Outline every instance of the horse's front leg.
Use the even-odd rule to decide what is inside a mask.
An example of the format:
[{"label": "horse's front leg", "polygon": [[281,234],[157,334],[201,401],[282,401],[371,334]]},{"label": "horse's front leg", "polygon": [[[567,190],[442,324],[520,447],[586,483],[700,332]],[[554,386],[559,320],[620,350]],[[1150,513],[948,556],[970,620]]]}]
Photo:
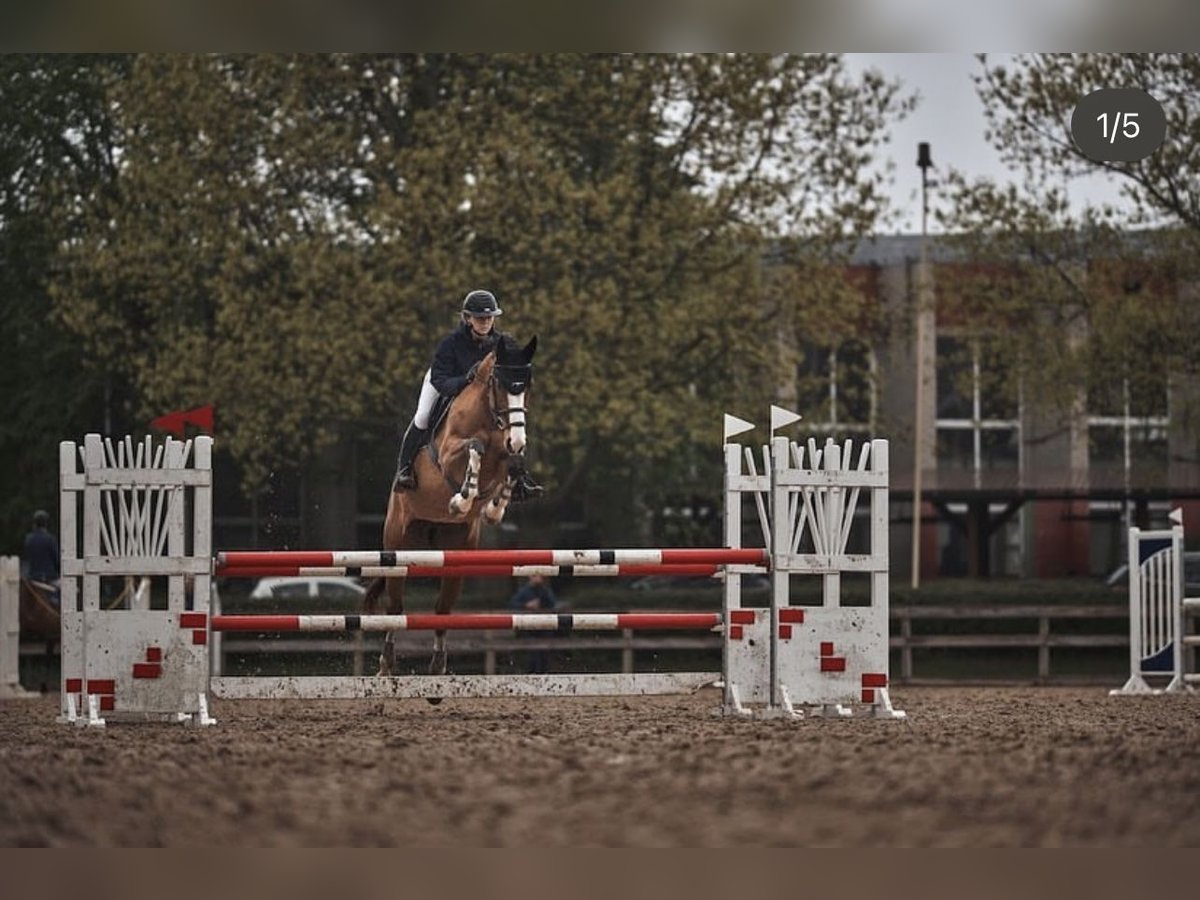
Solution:
[{"label": "horse's front leg", "polygon": [[511,501],[514,478],[510,475],[505,480],[496,494],[486,505],[483,512],[484,517],[489,524],[495,525],[501,522]]},{"label": "horse's front leg", "polygon": [[518,481],[527,471],[525,458],[521,453],[509,455],[506,478],[496,496],[486,505],[483,515],[490,524],[497,524],[502,520],[511,501]]},{"label": "horse's front leg", "polygon": [[467,444],[467,467],[464,481],[460,489],[452,495],[449,504],[449,509],[452,514],[464,516],[470,511],[479,493],[479,480],[484,449],[483,443],[476,439],[471,439]]}]

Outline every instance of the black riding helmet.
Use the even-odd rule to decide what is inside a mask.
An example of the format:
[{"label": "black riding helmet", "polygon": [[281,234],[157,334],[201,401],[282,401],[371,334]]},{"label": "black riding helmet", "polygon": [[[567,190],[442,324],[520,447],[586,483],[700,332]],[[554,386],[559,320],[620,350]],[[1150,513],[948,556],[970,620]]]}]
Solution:
[{"label": "black riding helmet", "polygon": [[39,509],[34,512],[33,517],[33,524],[36,526],[46,527],[49,523],[49,514],[44,510]]},{"label": "black riding helmet", "polygon": [[492,292],[484,290],[475,290],[468,293],[464,299],[462,309],[463,315],[496,317],[503,314]]}]

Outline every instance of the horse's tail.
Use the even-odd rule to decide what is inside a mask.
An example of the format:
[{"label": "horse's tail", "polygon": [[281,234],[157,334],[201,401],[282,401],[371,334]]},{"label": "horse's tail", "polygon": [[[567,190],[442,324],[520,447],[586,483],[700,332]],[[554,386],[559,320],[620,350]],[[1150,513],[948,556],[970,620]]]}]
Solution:
[{"label": "horse's tail", "polygon": [[379,577],[371,581],[364,596],[364,612],[370,614],[374,612],[376,603],[386,584],[385,578]]}]

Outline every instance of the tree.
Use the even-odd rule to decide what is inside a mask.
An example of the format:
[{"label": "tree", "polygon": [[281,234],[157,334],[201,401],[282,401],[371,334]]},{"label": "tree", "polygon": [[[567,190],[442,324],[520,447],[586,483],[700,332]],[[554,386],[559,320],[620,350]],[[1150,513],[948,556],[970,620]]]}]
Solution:
[{"label": "tree", "polygon": [[86,357],[77,337],[53,317],[47,286],[54,280],[56,248],[77,229],[77,197],[103,189],[113,173],[113,143],[105,101],[106,82],[126,65],[121,58],[104,57],[6,55],[0,58],[0,314],[5,326],[5,365],[0,368],[0,466],[6,474],[4,491],[0,493],[0,547],[15,552],[34,508],[45,508],[56,518],[58,441],[102,428],[106,415],[110,421],[123,393],[122,383]]},{"label": "tree", "polygon": [[[1020,360],[1026,398],[1068,416],[1081,388],[1100,394],[1123,381],[1134,394],[1161,391],[1167,379],[1190,380],[1197,375],[1200,321],[1180,295],[1180,287],[1196,280],[1200,223],[1200,179],[1192,162],[1200,151],[1200,126],[1197,115],[1200,62],[1192,54],[1028,54],[1000,64],[982,57],[976,86],[986,106],[990,138],[1005,160],[1023,174],[1023,185],[1005,187],[952,174],[943,223],[961,234],[963,247],[976,264],[947,295],[948,314],[975,326],[979,341],[992,344],[995,353]],[[1167,142],[1150,156],[1135,162],[1096,162],[1086,157],[1071,138],[1071,116],[1077,102],[1095,89],[1121,87],[1144,89],[1162,103],[1167,117]],[[1069,180],[1077,176],[1107,171],[1120,180],[1128,210],[1106,207],[1073,214],[1067,202]]]},{"label": "tree", "polygon": [[[435,340],[451,326],[466,290],[487,285],[508,309],[503,325],[524,337],[537,330],[543,340],[533,398],[538,460],[561,493],[584,480],[597,458],[632,471],[660,464],[673,474],[696,445],[716,446],[721,411],[767,402],[781,364],[776,338],[779,329],[837,327],[819,279],[794,276],[834,258],[847,239],[869,231],[882,209],[878,178],[866,172],[888,123],[908,108],[895,87],[872,75],[852,83],[836,56],[403,56],[139,57],[108,93],[121,160],[112,187],[85,197],[85,229],[64,251],[54,294],[59,314],[97,360],[122,373],[136,388],[141,416],[209,401],[218,406],[220,442],[241,464],[250,488],[279,466],[296,465],[385,410],[406,419]],[[792,274],[763,269],[768,239],[793,240]]]}]

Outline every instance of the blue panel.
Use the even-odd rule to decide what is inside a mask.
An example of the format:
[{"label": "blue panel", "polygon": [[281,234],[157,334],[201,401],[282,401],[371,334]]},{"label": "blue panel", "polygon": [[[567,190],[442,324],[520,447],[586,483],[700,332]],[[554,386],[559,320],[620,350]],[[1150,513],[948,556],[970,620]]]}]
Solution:
[{"label": "blue panel", "polygon": [[1154,655],[1142,658],[1141,669],[1142,673],[1171,673],[1175,671],[1174,658],[1174,647],[1173,642]]},{"label": "blue panel", "polygon": [[1139,564],[1144,562],[1151,556],[1158,552],[1170,549],[1173,543],[1172,538],[1168,538],[1138,539],[1138,546]]}]

